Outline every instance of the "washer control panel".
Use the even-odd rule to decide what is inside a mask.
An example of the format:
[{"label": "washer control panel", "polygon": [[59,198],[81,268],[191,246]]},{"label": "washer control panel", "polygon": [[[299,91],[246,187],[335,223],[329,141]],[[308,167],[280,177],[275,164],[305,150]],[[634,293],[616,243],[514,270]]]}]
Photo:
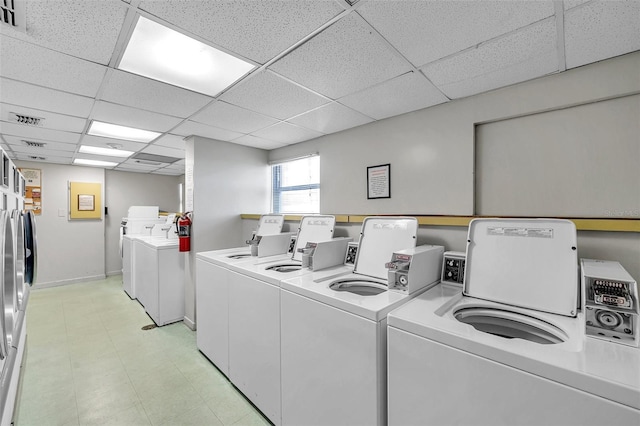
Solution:
[{"label": "washer control panel", "polygon": [[466,256],[464,252],[448,251],[444,253],[443,258],[442,273],[441,282],[444,283],[454,284],[462,286],[464,280],[465,264]]},{"label": "washer control panel", "polygon": [[640,323],[640,313],[638,309],[638,296],[637,283],[618,262],[587,259],[581,259],[581,277],[585,308],[585,331],[588,336],[632,346],[638,346],[640,339],[639,333]]},{"label": "washer control panel", "polygon": [[344,262],[345,266],[346,265],[354,266],[357,255],[358,247],[359,242],[349,242],[348,244]]}]

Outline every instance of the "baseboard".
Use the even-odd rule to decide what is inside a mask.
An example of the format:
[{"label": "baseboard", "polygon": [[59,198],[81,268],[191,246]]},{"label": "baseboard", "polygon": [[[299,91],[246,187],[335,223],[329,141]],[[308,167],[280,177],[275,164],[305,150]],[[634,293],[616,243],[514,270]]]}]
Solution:
[{"label": "baseboard", "polygon": [[79,278],[64,280],[48,282],[43,283],[37,282],[33,287],[33,289],[47,288],[61,286],[83,282],[90,281],[95,281],[105,279],[107,275],[98,275],[94,276],[91,276]]},{"label": "baseboard", "polygon": [[107,276],[122,275],[122,270],[117,270],[115,271],[111,271],[106,273],[106,277]]},{"label": "baseboard", "polygon": [[186,316],[184,316],[183,321],[187,327],[193,331],[197,330],[196,329],[196,323],[190,319]]}]

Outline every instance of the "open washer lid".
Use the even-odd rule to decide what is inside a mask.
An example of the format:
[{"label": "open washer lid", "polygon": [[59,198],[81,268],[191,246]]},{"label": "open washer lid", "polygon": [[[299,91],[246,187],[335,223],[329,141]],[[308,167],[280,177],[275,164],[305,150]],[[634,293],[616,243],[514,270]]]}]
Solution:
[{"label": "open washer lid", "polygon": [[282,230],[284,222],[284,215],[276,214],[263,214],[260,218],[256,232],[256,235],[261,236],[279,234]]},{"label": "open washer lid", "polygon": [[386,280],[388,273],[385,264],[390,261],[394,252],[401,250],[415,247],[417,236],[418,223],[416,218],[404,217],[366,217],[362,226],[358,249],[354,266],[354,273]]},{"label": "open washer lid", "polygon": [[335,226],[335,216],[329,215],[311,215],[302,217],[299,226],[295,244],[291,259],[295,261],[302,262],[302,252],[298,252],[298,248],[305,248],[308,242],[318,242],[327,241],[332,239]]},{"label": "open washer lid", "polygon": [[569,220],[555,219],[473,219],[469,226],[463,291],[464,295],[520,307],[573,317],[577,316],[578,288],[577,238],[575,224]]}]

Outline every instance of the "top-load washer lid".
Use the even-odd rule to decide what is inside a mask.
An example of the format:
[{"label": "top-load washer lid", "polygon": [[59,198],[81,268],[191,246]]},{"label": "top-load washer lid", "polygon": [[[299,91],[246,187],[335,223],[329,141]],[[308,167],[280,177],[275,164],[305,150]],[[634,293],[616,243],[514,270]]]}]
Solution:
[{"label": "top-load washer lid", "polygon": [[578,292],[577,241],[575,224],[569,220],[555,219],[473,219],[469,225],[465,272],[463,287],[464,295],[514,306],[573,317],[577,316]]},{"label": "top-load washer lid", "polygon": [[303,216],[300,222],[293,252],[291,259],[297,261],[302,261],[302,253],[298,252],[298,248],[305,248],[308,242],[318,242],[332,240],[335,224],[335,217],[330,215],[315,215],[313,216]]},{"label": "top-load washer lid", "polygon": [[308,242],[322,242],[332,239],[335,223],[335,217],[330,215],[314,215],[312,216],[303,216],[300,222],[291,259],[290,261],[286,261],[266,267],[265,270],[271,270],[283,273],[288,273],[298,271],[302,269],[302,252],[297,249],[306,247]]},{"label": "top-load washer lid", "polygon": [[256,232],[256,236],[272,235],[281,233],[283,227],[284,221],[284,215],[270,214],[264,214],[266,215],[261,215]]},{"label": "top-load washer lid", "polygon": [[385,265],[391,258],[394,252],[405,249],[414,248],[416,244],[418,225],[417,219],[406,217],[366,217],[363,222],[353,273],[387,280],[388,271]]}]

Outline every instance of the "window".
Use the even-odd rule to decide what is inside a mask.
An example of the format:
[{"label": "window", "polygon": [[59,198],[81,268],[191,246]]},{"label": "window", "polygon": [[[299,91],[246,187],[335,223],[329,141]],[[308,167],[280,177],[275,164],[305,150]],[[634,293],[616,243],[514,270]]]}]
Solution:
[{"label": "window", "polygon": [[272,211],[275,213],[319,213],[320,181],[320,160],[318,155],[313,156],[272,165]]}]

